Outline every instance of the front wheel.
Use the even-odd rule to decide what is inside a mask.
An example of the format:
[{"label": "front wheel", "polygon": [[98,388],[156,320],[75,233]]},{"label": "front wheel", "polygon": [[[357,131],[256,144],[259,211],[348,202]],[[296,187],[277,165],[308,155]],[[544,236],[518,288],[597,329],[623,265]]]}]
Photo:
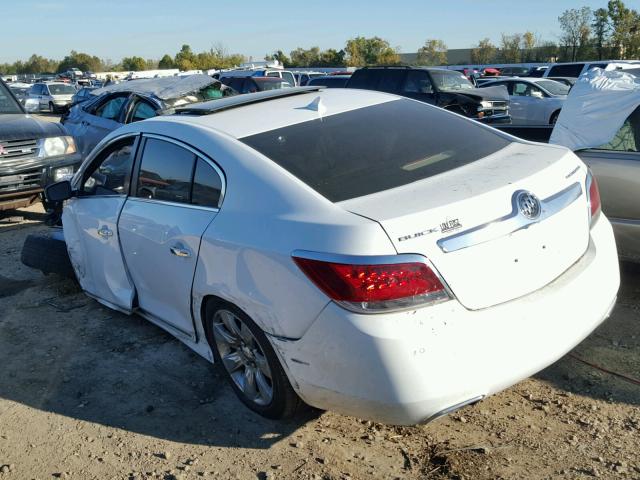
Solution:
[{"label": "front wheel", "polygon": [[52,101],[51,103],[50,101],[49,106],[49,113],[53,114],[54,112],[55,114],[55,107]]},{"label": "front wheel", "polygon": [[301,404],[301,400],[292,388],[276,354],[263,331],[243,312],[234,306],[228,304],[209,302],[206,309],[206,324],[207,336],[217,362],[221,364],[228,380],[239,399],[250,409],[266,418],[281,419],[293,417]]}]

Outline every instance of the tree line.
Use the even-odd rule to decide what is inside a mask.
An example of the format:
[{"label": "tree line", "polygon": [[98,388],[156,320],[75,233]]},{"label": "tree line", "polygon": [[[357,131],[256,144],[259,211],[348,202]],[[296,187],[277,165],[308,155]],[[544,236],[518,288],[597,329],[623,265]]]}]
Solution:
[{"label": "tree line", "polygon": [[[588,7],[565,10],[558,19],[560,34],[557,41],[543,40],[533,32],[502,34],[498,45],[493,44],[489,38],[481,39],[471,52],[471,63],[478,64],[536,62],[552,62],[611,59],[632,59],[640,57],[640,13],[626,6],[622,0],[610,0],[605,7],[594,10]],[[243,54],[230,54],[223,45],[217,44],[208,50],[196,53],[186,44],[173,56],[166,54],[159,60],[143,58],[139,56],[125,57],[118,63],[73,50],[61,60],[53,60],[34,54],[28,60],[12,63],[0,64],[0,72],[7,74],[61,73],[75,66],[83,71],[138,71],[143,70],[177,68],[183,71],[231,68],[248,60]],[[297,48],[287,54],[280,49],[265,56],[265,60],[277,60],[287,67],[338,67],[376,65],[398,65],[402,63],[399,50],[383,38],[359,36],[348,40],[342,49]],[[427,39],[411,63],[419,65],[447,65],[447,45],[440,39]]]}]

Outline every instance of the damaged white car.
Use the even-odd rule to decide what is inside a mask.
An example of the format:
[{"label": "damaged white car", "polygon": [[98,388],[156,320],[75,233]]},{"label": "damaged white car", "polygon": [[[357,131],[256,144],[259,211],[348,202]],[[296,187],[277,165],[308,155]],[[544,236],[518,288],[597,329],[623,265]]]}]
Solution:
[{"label": "damaged white car", "polygon": [[597,185],[583,163],[566,148],[524,142],[460,116],[413,100],[376,92],[308,87],[241,96],[185,107],[176,114],[127,125],[102,140],[72,180],[48,187],[49,200],[66,201],[62,218],[69,257],[82,288],[101,303],[127,313],[136,312],[165,329],[210,361],[220,361],[237,395],[251,409],[272,419],[291,416],[302,401],[319,408],[393,424],[411,424],[431,420],[507,387],[556,361],[609,316],[620,282],[612,228],[600,209]]}]

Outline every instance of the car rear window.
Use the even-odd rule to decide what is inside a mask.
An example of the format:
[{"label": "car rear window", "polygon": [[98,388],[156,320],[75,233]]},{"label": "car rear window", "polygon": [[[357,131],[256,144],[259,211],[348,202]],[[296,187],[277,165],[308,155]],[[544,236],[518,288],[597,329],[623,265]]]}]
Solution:
[{"label": "car rear window", "polygon": [[571,64],[557,65],[550,68],[547,76],[552,77],[571,77],[578,78],[584,67],[584,63],[579,63],[577,64]]},{"label": "car rear window", "polygon": [[240,140],[272,160],[331,201],[338,202],[382,191],[424,179],[468,164],[506,147],[510,142],[499,134],[469,120],[422,103],[407,99],[399,99],[380,104],[325,117],[245,137]]}]

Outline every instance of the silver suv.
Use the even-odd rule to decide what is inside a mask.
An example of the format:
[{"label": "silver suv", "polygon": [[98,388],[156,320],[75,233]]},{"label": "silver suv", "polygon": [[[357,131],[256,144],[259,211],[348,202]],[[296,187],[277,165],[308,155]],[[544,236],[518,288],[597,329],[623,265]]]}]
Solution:
[{"label": "silver suv", "polygon": [[34,84],[31,88],[28,96],[25,102],[25,107],[28,112],[46,111],[53,113],[65,110],[67,106],[71,104],[73,95],[76,93],[76,89],[71,85],[61,82],[52,82],[48,83],[42,83]]}]

